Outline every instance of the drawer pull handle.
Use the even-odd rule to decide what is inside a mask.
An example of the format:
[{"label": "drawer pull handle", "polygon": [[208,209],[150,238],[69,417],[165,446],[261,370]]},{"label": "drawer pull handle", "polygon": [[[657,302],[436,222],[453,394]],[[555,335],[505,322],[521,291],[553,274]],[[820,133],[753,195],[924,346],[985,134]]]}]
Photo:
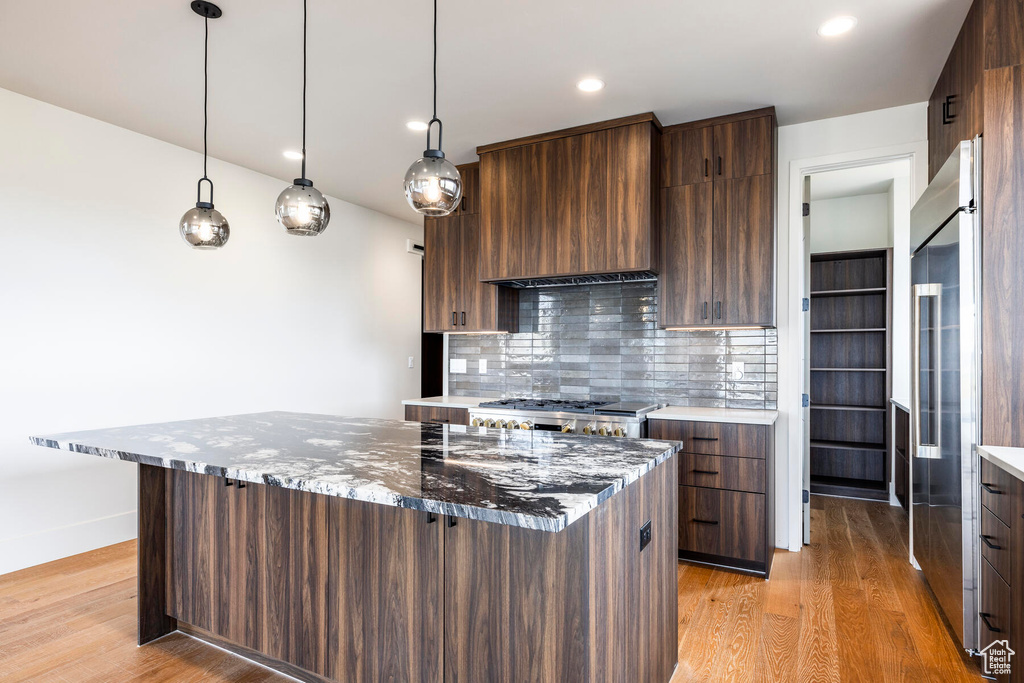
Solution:
[{"label": "drawer pull handle", "polygon": [[1003,492],[995,488],[991,484],[983,483],[982,482],[981,487],[986,491],[991,494],[1001,495]]},{"label": "drawer pull handle", "polygon": [[990,549],[997,550],[1001,550],[1002,546],[993,543],[989,540],[989,536],[982,534],[981,539]]},{"label": "drawer pull handle", "polygon": [[717,525],[720,523],[717,521],[704,520],[695,518],[692,521],[695,523],[709,525]]},{"label": "drawer pull handle", "polygon": [[1001,629],[993,626],[989,620],[990,614],[984,613],[980,613],[979,615],[985,625],[991,632],[996,633],[1000,633],[1003,631]]},{"label": "drawer pull handle", "polygon": [[691,471],[694,472],[692,473],[711,475],[718,475],[719,473],[720,472],[716,471],[695,469]]},{"label": "drawer pull handle", "polygon": [[717,438],[719,437],[699,437],[695,436],[691,438],[695,441],[707,441],[711,442],[720,440]]}]

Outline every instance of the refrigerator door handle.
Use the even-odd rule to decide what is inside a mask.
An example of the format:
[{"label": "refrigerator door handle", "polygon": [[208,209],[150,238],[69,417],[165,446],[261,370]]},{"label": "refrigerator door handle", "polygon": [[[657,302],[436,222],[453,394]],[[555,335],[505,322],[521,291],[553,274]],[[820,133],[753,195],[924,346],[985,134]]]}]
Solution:
[{"label": "refrigerator door handle", "polygon": [[[913,298],[913,351],[912,356],[913,372],[912,390],[913,455],[919,458],[940,459],[941,406],[941,284],[930,283],[914,285]],[[921,437],[921,303],[923,298],[935,298],[935,315],[933,319],[932,351],[931,355],[934,369],[934,395],[930,397],[936,412],[936,425],[934,443],[922,444]]]}]

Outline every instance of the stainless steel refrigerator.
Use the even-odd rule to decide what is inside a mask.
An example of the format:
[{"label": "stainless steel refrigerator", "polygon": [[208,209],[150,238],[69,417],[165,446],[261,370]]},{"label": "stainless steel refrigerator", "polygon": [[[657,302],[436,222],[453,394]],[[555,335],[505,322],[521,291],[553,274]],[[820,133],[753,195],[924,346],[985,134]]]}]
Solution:
[{"label": "stainless steel refrigerator", "polygon": [[967,650],[978,649],[978,505],[979,457],[976,450],[979,436],[979,274],[981,138],[959,143],[911,212],[912,345],[911,456],[911,557],[920,567],[946,618]]}]

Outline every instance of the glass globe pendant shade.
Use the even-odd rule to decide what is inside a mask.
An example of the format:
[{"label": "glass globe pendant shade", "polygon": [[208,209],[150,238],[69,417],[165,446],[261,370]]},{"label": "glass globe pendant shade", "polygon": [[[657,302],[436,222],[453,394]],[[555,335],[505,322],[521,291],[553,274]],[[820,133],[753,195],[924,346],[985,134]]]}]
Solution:
[{"label": "glass globe pendant shade", "polygon": [[326,228],[330,219],[330,209],[328,201],[308,180],[296,179],[293,184],[282,191],[277,200],[275,211],[278,220],[289,234],[304,236],[315,236],[321,234]]},{"label": "glass globe pendant shade", "polygon": [[441,155],[433,156],[439,153],[429,149],[425,156],[413,163],[407,171],[404,182],[405,192],[408,203],[417,212],[427,216],[446,216],[457,208],[462,197],[463,182],[458,169]]},{"label": "glass globe pendant shade", "polygon": [[229,224],[225,217],[209,203],[199,202],[196,207],[189,210],[182,217],[180,224],[180,233],[184,240],[194,249],[207,250],[220,248],[228,241],[230,233]]}]

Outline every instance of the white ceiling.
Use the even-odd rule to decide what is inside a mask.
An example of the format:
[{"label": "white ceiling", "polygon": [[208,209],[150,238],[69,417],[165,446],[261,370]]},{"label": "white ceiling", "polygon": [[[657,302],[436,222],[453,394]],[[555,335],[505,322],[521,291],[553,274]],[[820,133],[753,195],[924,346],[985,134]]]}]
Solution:
[{"label": "white ceiling", "polygon": [[810,200],[815,201],[872,194],[887,193],[892,186],[894,178],[907,176],[909,172],[909,162],[904,160],[817,173],[811,176]]},{"label": "white ceiling", "polygon": [[[474,160],[476,145],[651,110],[666,124],[775,104],[781,125],[922,101],[928,96],[970,4],[970,0],[753,0],[613,2],[608,0],[440,0],[439,113],[445,124],[445,152],[457,163]],[[188,148],[201,150],[202,22],[183,0],[0,0],[0,86]],[[340,2],[310,0],[308,175],[326,193],[408,220],[418,219],[405,204],[401,184],[406,169],[425,147],[424,134],[407,131],[405,121],[430,118],[430,1]],[[298,176],[298,163],[284,159],[281,151],[300,146],[301,1],[221,0],[224,17],[211,22],[210,155],[284,179]],[[821,21],[837,14],[854,14],[860,22],[851,35],[823,40],[814,32]],[[601,77],[609,86],[597,94],[580,94],[573,84],[587,74]]]}]

